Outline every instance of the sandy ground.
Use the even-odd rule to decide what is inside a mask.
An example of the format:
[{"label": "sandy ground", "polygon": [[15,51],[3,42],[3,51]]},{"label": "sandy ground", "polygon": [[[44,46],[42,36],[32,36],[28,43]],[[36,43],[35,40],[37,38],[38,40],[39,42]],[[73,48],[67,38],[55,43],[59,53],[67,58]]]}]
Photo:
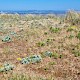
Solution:
[{"label": "sandy ground", "polygon": [[[0,76],[1,80],[8,80],[6,79],[14,74],[23,74],[35,77],[37,76],[43,78],[58,80],[80,80],[80,56],[77,57],[76,58],[72,52],[73,49],[75,49],[78,51],[80,51],[80,46],[79,48],[75,47],[80,45],[80,41],[76,36],[80,30],[80,26],[79,25],[74,29],[71,31],[67,31],[71,25],[70,25],[66,23],[60,23],[60,19],[59,19],[55,17],[54,19],[54,16],[50,17],[43,16],[27,15],[23,16],[17,15],[7,15],[3,14],[5,15],[0,15],[0,51],[0,65],[2,65],[6,62],[13,64],[16,67],[11,71],[6,73],[4,72],[2,73],[1,71]],[[27,56],[34,55],[32,54],[42,55],[43,51],[44,53],[46,51],[57,52],[60,56],[60,53],[64,57],[55,59],[54,57],[44,57],[40,63],[30,64],[21,64],[20,61],[17,60],[18,57],[23,58]],[[7,35],[8,35],[11,37],[11,41],[9,42],[2,42],[2,38]],[[56,27],[60,28],[60,31],[55,33],[50,31],[50,27]],[[45,42],[45,46],[40,46],[40,47],[36,44],[39,42]],[[12,35],[10,33],[14,31],[16,33]],[[51,39],[51,41],[47,43],[47,39]],[[70,35],[72,35],[75,37],[70,38],[69,39]],[[55,62],[55,64],[50,64],[51,62]],[[46,31],[46,35],[45,33]]]}]

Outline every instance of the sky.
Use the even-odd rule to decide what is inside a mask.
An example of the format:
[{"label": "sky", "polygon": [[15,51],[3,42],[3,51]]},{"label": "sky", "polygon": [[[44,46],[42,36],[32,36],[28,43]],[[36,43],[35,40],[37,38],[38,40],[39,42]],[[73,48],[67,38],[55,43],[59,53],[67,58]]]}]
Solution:
[{"label": "sky", "polygon": [[67,10],[71,9],[76,10],[80,10],[80,0],[0,0],[0,10]]}]

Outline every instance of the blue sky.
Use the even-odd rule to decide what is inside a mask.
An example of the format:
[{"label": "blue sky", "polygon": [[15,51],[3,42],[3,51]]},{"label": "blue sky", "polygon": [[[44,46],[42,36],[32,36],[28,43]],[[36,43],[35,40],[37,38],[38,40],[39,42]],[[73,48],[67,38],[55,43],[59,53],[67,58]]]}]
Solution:
[{"label": "blue sky", "polygon": [[0,0],[0,10],[67,10],[71,9],[80,10],[80,0]]}]

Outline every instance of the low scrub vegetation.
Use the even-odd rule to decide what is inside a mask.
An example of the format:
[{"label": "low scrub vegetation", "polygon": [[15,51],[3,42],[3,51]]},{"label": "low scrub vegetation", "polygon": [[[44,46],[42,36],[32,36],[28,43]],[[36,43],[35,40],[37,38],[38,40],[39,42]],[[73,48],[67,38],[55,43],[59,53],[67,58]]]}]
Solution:
[{"label": "low scrub vegetation", "polygon": [[[0,14],[0,80],[80,80],[80,13],[73,11],[69,11],[67,14],[63,15],[35,15],[29,14],[25,15],[13,14]],[[4,64],[7,63],[9,64]]]},{"label": "low scrub vegetation", "polygon": [[71,23],[73,25],[77,25],[78,24],[79,26],[80,22],[80,13],[79,13],[75,11],[68,11],[65,18],[65,22]]},{"label": "low scrub vegetation", "polygon": [[77,37],[80,41],[80,31],[77,35]]},{"label": "low scrub vegetation", "polygon": [[60,31],[60,28],[56,28],[50,27],[50,30],[52,33],[56,33]]}]

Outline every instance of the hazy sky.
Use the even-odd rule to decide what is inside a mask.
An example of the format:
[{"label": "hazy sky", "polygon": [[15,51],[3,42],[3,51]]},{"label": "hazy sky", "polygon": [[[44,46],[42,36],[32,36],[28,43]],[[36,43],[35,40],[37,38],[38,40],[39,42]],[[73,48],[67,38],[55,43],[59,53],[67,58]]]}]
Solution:
[{"label": "hazy sky", "polygon": [[71,9],[80,10],[80,0],[0,0],[0,10],[66,10]]}]

